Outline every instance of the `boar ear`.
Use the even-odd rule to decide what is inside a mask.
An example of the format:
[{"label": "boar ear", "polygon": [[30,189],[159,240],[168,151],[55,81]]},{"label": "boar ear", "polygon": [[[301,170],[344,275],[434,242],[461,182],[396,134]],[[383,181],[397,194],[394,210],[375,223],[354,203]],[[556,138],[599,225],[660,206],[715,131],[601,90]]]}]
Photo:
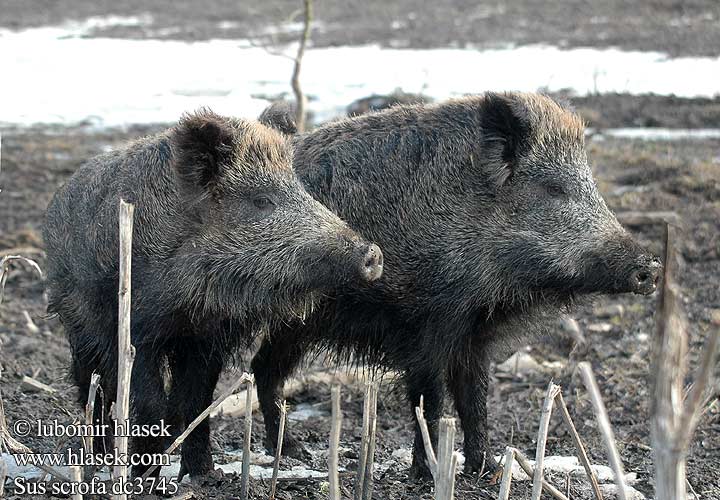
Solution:
[{"label": "boar ear", "polygon": [[480,157],[488,175],[496,186],[502,186],[511,176],[516,165],[521,144],[527,138],[528,130],[525,118],[515,105],[511,96],[497,93],[487,93],[481,104],[481,121],[482,133]]},{"label": "boar ear", "polygon": [[234,129],[227,119],[207,110],[201,110],[183,117],[173,131],[172,136],[173,145],[176,152],[176,171],[182,181],[193,187],[208,188],[216,182],[224,165],[230,160],[234,135]]},{"label": "boar ear", "polygon": [[291,136],[297,134],[296,117],[296,111],[294,105],[285,101],[277,101],[273,103],[262,112],[258,119],[259,122],[284,134]]}]

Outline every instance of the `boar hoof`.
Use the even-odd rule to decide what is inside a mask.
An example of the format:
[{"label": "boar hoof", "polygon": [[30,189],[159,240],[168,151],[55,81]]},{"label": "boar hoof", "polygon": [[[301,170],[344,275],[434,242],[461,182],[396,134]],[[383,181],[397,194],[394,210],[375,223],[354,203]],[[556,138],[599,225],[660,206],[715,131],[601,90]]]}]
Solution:
[{"label": "boar hoof", "polygon": [[466,460],[464,467],[464,473],[469,475],[472,474],[480,474],[484,476],[489,474],[491,476],[495,474],[500,469],[499,465],[492,456],[485,460]]},{"label": "boar hoof", "polygon": [[409,477],[414,480],[419,482],[432,481],[432,475],[430,470],[427,464],[423,462],[422,464],[421,464],[414,461],[409,470]]},{"label": "boar hoof", "polygon": [[[307,462],[311,460],[312,456],[308,450],[295,438],[286,433],[283,442],[282,455],[288,457],[296,459],[300,461]],[[275,455],[276,451],[275,442],[272,443],[266,439],[265,446],[267,450],[271,455]]]}]

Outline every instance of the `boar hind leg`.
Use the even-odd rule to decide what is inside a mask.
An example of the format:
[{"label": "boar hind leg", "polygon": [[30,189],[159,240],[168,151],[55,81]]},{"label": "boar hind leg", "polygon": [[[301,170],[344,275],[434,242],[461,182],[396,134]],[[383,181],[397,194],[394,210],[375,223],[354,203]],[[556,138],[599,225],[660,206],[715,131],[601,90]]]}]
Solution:
[{"label": "boar hind leg", "polygon": [[452,395],[464,435],[465,472],[470,473],[483,471],[494,471],[497,467],[489,445],[487,430],[487,408],[486,403],[488,387],[489,367],[489,358],[484,350],[472,351],[475,359],[469,360],[465,359],[452,362],[448,369],[448,385],[449,391]]},{"label": "boar hind leg", "polygon": [[[223,355],[208,342],[185,340],[177,345],[171,357],[170,366],[172,377],[172,385],[169,397],[169,409],[174,412],[179,412],[179,419],[186,427],[213,402],[213,393],[224,364]],[[206,474],[214,469],[210,443],[210,426],[209,419],[205,418],[182,443],[180,477],[181,480],[186,474],[196,477]]]},{"label": "boar hind leg", "polygon": [[[255,375],[260,406],[263,414],[266,431],[264,445],[269,452],[275,453],[278,438],[280,418],[279,406],[283,399],[282,389],[285,381],[295,370],[302,360],[305,353],[302,345],[297,339],[295,334],[290,328],[286,328],[280,333],[276,332],[273,338],[266,338],[252,361],[252,369]],[[286,427],[284,435],[282,454],[288,456],[302,460],[310,458],[309,454],[298,440],[291,436]]]},{"label": "boar hind leg", "polygon": [[[147,426],[158,425],[165,416],[167,411],[167,400],[163,385],[161,356],[155,353],[150,345],[139,345],[136,350],[136,355],[132,371],[131,386],[131,416],[130,421],[132,425]],[[137,437],[131,439],[131,453],[138,455],[158,455],[162,453],[164,441],[162,437]],[[133,477],[140,477],[149,467],[141,465],[137,465],[132,468]],[[161,468],[156,468],[153,475],[157,477]]]},{"label": "boar hind leg", "polygon": [[408,400],[411,405],[411,409],[415,423],[415,436],[413,448],[413,459],[411,469],[411,475],[424,479],[431,479],[431,475],[427,460],[422,436],[415,412],[415,408],[419,406],[421,395],[423,399],[424,414],[428,427],[430,438],[434,448],[437,449],[437,441],[438,423],[443,411],[444,395],[444,389],[441,372],[432,369],[414,368],[405,371],[405,378]]}]

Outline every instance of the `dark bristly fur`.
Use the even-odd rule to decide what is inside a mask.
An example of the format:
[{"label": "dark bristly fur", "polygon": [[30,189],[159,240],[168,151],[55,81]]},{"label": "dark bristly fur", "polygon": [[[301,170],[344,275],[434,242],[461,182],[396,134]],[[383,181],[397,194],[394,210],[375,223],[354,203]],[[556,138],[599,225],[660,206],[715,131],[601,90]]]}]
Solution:
[{"label": "dark bristly fur", "polygon": [[[486,397],[489,360],[501,344],[542,329],[576,297],[595,293],[652,292],[660,263],[641,249],[621,227],[600,196],[587,163],[582,120],[543,95],[517,93],[489,94],[432,105],[403,106],[332,123],[295,139],[295,168],[309,192],[360,232],[382,245],[386,260],[385,275],[369,288],[332,296],[316,304],[315,312],[303,324],[293,323],[274,329],[253,361],[270,446],[277,437],[277,405],[282,384],[309,352],[328,351],[340,358],[400,372],[405,380],[410,407],[416,407],[424,394],[425,412],[433,434],[442,411],[445,390],[449,390],[461,420],[465,438],[466,470],[475,471],[492,462],[486,431]],[[422,437],[416,432],[413,469],[427,475]],[[302,450],[299,444],[286,434],[285,449],[291,454]]]},{"label": "dark bristly fur", "polygon": [[[313,295],[352,282],[367,281],[381,270],[380,252],[353,232],[341,220],[308,195],[294,174],[290,147],[283,135],[258,123],[226,118],[205,110],[184,117],[175,128],[90,160],[58,191],[48,208],[44,231],[48,260],[49,311],[57,312],[67,331],[73,355],[72,374],[80,389],[80,400],[85,402],[92,372],[101,373],[107,411],[114,398],[117,365],[118,203],[121,198],[135,205],[132,271],[132,341],[137,353],[131,381],[133,424],[152,424],[166,417],[179,428],[190,422],[212,402],[214,388],[225,361],[253,340],[253,335],[267,323],[301,317],[312,308]],[[209,424],[206,419],[183,443],[181,473],[202,474],[213,468],[209,442]],[[163,439],[137,439],[131,444],[135,453],[162,453]],[[165,394],[163,375],[166,364],[171,374],[170,394]],[[145,470],[138,467],[132,472],[137,476]]]}]

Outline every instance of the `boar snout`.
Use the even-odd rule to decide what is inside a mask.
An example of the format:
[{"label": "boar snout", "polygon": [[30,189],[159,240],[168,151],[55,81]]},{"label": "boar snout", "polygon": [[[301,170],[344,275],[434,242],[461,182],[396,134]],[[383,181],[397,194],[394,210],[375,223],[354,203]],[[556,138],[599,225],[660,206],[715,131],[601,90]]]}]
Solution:
[{"label": "boar snout", "polygon": [[631,292],[638,294],[647,295],[651,294],[656,290],[662,269],[662,265],[659,259],[655,257],[645,256],[640,259],[641,262],[631,271],[628,285]]},{"label": "boar snout", "polygon": [[360,276],[368,282],[372,282],[380,278],[383,272],[383,255],[381,250],[376,244],[371,244],[367,246],[361,261],[360,268]]}]

